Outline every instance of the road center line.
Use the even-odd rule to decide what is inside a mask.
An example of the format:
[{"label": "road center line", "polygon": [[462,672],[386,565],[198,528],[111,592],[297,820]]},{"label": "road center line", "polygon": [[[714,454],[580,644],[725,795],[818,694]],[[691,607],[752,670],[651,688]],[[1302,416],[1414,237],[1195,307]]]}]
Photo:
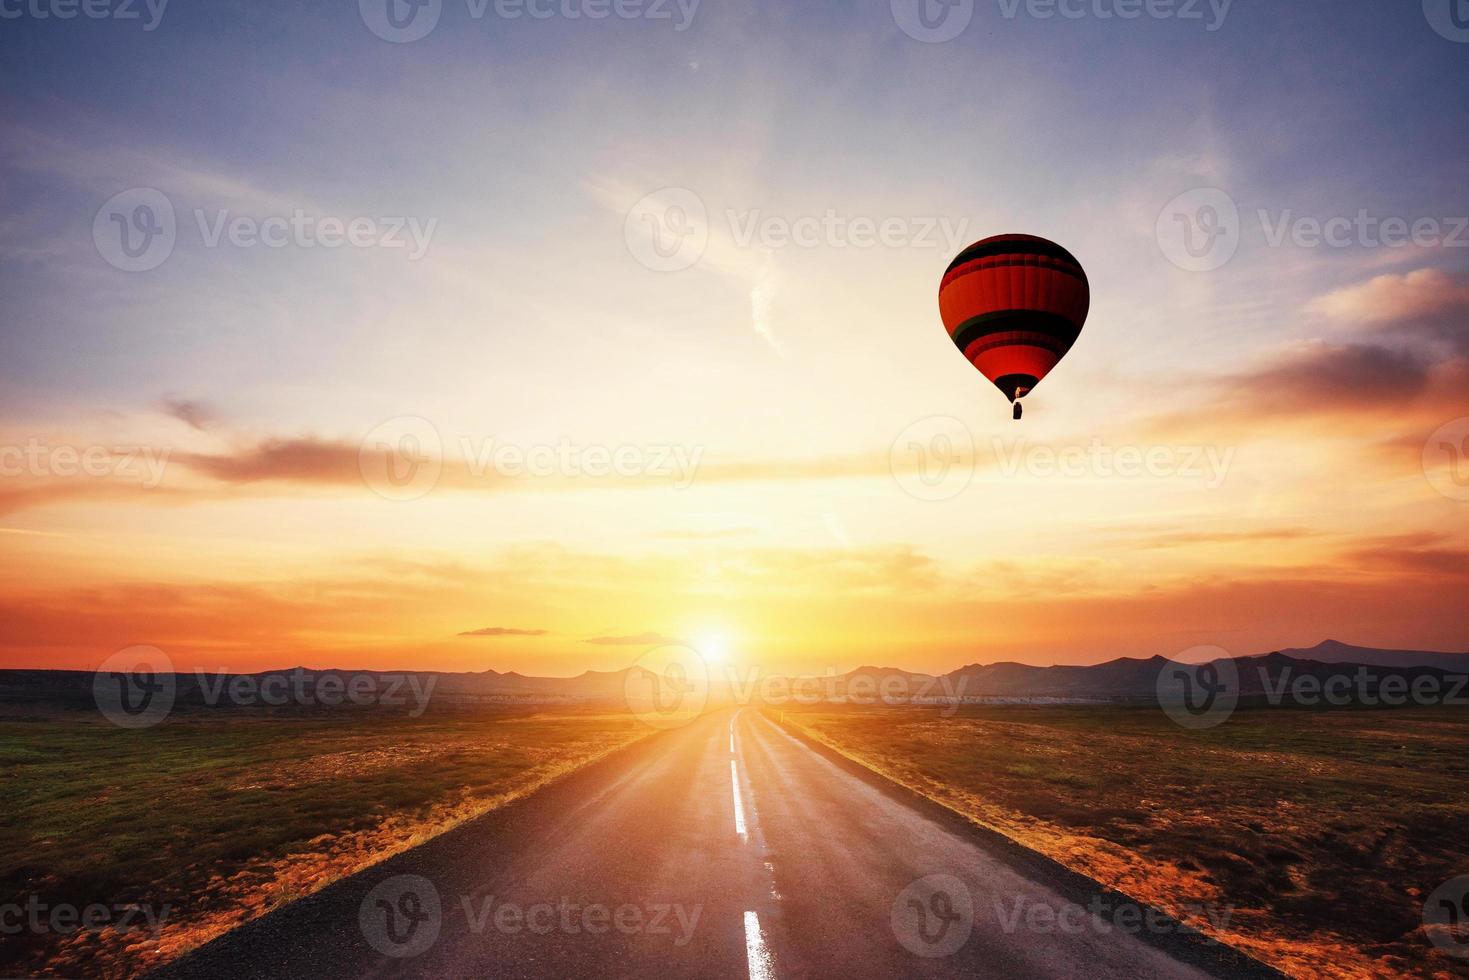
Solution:
[{"label": "road center line", "polygon": [[744,921],[749,975],[752,980],[773,980],[774,974],[771,958],[761,933],[757,913],[752,910],[744,912]]},{"label": "road center line", "polygon": [[730,760],[733,797],[733,804],[735,827],[737,834],[743,839],[746,835],[746,827],[744,818],[737,766],[735,759]]}]

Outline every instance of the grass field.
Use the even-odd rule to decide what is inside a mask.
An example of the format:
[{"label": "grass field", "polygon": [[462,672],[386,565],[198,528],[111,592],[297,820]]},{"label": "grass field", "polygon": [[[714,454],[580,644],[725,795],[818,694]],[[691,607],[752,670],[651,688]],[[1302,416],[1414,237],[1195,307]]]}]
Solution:
[{"label": "grass field", "polygon": [[[1469,869],[1469,712],[1451,708],[1331,711],[1241,710],[1220,728],[1184,731],[1154,708],[974,706],[945,719],[935,709],[815,706],[766,711],[788,726],[1109,886],[1177,915],[1293,975],[1327,977],[1413,975],[1465,976],[1469,965],[1432,949],[1421,928],[1423,901],[1437,886]],[[1197,913],[1203,907],[1227,914],[1224,926]]]},{"label": "grass field", "polygon": [[[108,923],[97,929],[24,929],[0,941],[0,975],[44,971],[61,975],[120,976],[159,964],[266,910],[310,892],[532,789],[651,731],[630,715],[601,709],[500,707],[434,713],[417,719],[382,711],[340,710],[285,716],[244,712],[176,717],[151,729],[123,730],[104,722],[37,716],[0,720],[0,772],[6,801],[0,813],[0,903],[44,903],[40,920],[58,906],[105,905]],[[141,928],[148,914],[163,920],[160,928]]]}]

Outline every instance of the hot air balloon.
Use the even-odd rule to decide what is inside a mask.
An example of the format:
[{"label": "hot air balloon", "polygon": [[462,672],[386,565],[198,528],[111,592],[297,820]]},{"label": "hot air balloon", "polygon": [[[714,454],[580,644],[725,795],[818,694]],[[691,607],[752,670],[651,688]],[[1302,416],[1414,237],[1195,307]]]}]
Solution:
[{"label": "hot air balloon", "polygon": [[950,337],[969,362],[1014,403],[1013,418],[1022,418],[1020,399],[1034,389],[1075,343],[1089,309],[1089,285],[1083,268],[1066,249],[1046,239],[1019,233],[989,237],[967,247],[954,258],[943,276],[939,291],[940,314]]}]

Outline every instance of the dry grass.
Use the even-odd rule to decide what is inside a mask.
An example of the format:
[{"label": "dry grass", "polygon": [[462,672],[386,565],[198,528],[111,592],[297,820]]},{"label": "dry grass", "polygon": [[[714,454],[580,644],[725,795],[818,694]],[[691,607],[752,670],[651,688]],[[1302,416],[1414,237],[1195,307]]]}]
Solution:
[{"label": "dry grass", "polygon": [[68,720],[0,722],[0,771],[8,798],[0,823],[0,902],[23,902],[33,894],[49,904],[143,904],[169,914],[159,930],[92,930],[7,937],[0,951],[0,972],[72,976],[130,976],[159,965],[280,904],[299,898],[521,796],[650,732],[631,715],[558,706],[544,711],[481,709],[414,719],[362,711],[287,717],[184,718],[138,732]]},{"label": "dry grass", "polygon": [[[818,706],[781,712],[784,721],[832,748],[1104,884],[1169,912],[1297,977],[1465,976],[1465,965],[1434,950],[1421,931],[1422,902],[1437,885],[1469,868],[1469,712],[1444,707],[1383,711],[1240,711],[1220,728],[1199,732],[1181,730],[1155,710],[1081,707],[979,707],[946,719],[932,709]],[[1204,905],[1230,912],[1219,926],[1196,913]]]}]

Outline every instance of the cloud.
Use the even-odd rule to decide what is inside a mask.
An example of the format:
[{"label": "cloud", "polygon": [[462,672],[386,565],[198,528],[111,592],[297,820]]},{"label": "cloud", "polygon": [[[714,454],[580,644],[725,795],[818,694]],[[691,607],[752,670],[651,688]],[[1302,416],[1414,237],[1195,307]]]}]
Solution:
[{"label": "cloud", "polygon": [[1307,311],[1343,321],[1368,324],[1404,323],[1450,313],[1469,314],[1469,282],[1459,281],[1440,270],[1428,268],[1402,274],[1383,274],[1361,283],[1336,290],[1316,298],[1307,304]]},{"label": "cloud", "polygon": [[683,642],[678,638],[666,636],[657,632],[648,631],[637,635],[615,636],[605,636],[588,639],[584,642],[589,644],[613,646],[652,646],[668,644],[677,644]]},{"label": "cloud", "polygon": [[1384,537],[1346,552],[1344,556],[1352,565],[1363,571],[1389,573],[1395,577],[1406,575],[1439,579],[1458,579],[1469,578],[1469,549],[1447,546],[1435,535],[1421,533]]},{"label": "cloud", "polygon": [[1288,414],[1311,416],[1346,414],[1394,408],[1407,404],[1424,392],[1430,381],[1430,364],[1415,351],[1375,344],[1334,344],[1316,339],[1284,347],[1249,369],[1218,377],[1204,384],[1210,396],[1204,410],[1187,413],[1193,417],[1248,418],[1278,418]]},{"label": "cloud", "polygon": [[1232,531],[1208,531],[1163,533],[1153,534],[1129,541],[1129,547],[1154,549],[1196,545],[1250,543],[1302,539],[1314,536],[1318,533],[1305,528],[1294,527]]},{"label": "cloud", "polygon": [[165,414],[184,422],[196,430],[205,431],[218,421],[218,416],[213,407],[203,401],[166,397],[161,401],[160,406]]},{"label": "cloud", "polygon": [[234,453],[224,454],[193,453],[176,455],[174,461],[221,482],[244,483],[266,480],[280,480],[311,483],[361,483],[358,448],[341,442],[305,438],[269,439]]},{"label": "cloud", "polygon": [[487,627],[479,629],[457,633],[461,637],[537,637],[547,635],[549,631],[545,629],[526,629],[502,627]]}]

